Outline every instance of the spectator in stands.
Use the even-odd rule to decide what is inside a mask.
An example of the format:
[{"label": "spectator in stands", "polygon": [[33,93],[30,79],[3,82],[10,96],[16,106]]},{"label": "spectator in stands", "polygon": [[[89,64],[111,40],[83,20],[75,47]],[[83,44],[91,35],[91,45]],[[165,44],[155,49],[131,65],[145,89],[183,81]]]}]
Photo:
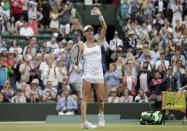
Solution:
[{"label": "spectator in stands", "polygon": [[133,101],[133,97],[127,87],[126,89],[125,87],[123,96],[120,97],[119,102],[122,103],[132,103]]},{"label": "spectator in stands", "polygon": [[21,79],[20,80],[25,82],[29,82],[30,80],[30,72],[31,68],[30,65],[30,61],[28,57],[29,56],[24,56],[23,58],[23,62],[21,64],[19,68],[19,72],[21,73]]},{"label": "spectator in stands", "polygon": [[13,15],[9,21],[8,21],[7,25],[7,29],[8,33],[12,34],[10,35],[15,35],[17,32],[16,26],[16,22],[14,17]]},{"label": "spectator in stands", "polygon": [[2,93],[4,97],[4,101],[6,102],[10,102],[12,97],[14,96],[14,91],[10,84],[10,82],[8,79],[5,83],[5,85],[1,91],[1,93]]},{"label": "spectator in stands", "polygon": [[[124,75],[123,78],[123,82],[122,80],[123,86],[125,86],[127,88],[131,95],[135,96],[136,94],[136,89],[135,89],[137,82],[137,78],[136,77],[132,75],[132,69],[129,67],[127,67],[127,75]],[[131,64],[133,64],[129,62],[131,61],[128,61],[128,64]]]},{"label": "spectator in stands", "polygon": [[7,51],[6,43],[2,40],[0,40],[0,53],[3,54],[3,51]]},{"label": "spectator in stands", "polygon": [[25,21],[23,25],[20,29],[20,33],[19,31],[20,35],[21,36],[25,36],[27,38],[35,35],[34,34],[34,33],[32,28],[28,26],[28,22]]},{"label": "spectator in stands", "polygon": [[111,90],[110,94],[111,94],[108,98],[108,103],[119,103],[119,97],[117,95],[117,89],[118,88],[115,87],[111,88]]},{"label": "spectator in stands", "polygon": [[165,59],[165,53],[166,52],[162,51],[160,53],[160,59],[156,61],[155,66],[156,71],[160,65],[161,67],[162,65],[163,70],[166,71],[168,69],[169,65],[170,64],[168,60]]},{"label": "spectator in stands", "polygon": [[12,52],[17,53],[17,51],[19,55],[20,54],[22,53],[22,49],[18,44],[16,40],[13,40],[12,43],[11,47],[9,48],[9,52]]},{"label": "spectator in stands", "polygon": [[28,47],[29,49],[30,47],[30,53],[29,54],[34,58],[36,54],[37,50],[37,44],[38,46],[36,37],[32,37],[32,38],[28,40],[29,45],[25,46],[24,50],[23,51],[23,55],[25,55]]},{"label": "spectator in stands", "polygon": [[65,1],[63,1],[61,2],[61,6],[59,14],[60,18],[60,32],[62,36],[65,36],[69,34],[70,30],[70,22],[71,14],[72,6],[69,0]]},{"label": "spectator in stands", "polygon": [[153,27],[155,27],[157,31],[161,31],[160,30],[162,27],[164,23],[163,19],[161,18],[161,14],[159,12],[157,15],[156,13],[156,17],[157,18],[153,19]]},{"label": "spectator in stands", "polygon": [[50,17],[50,13],[51,7],[48,1],[41,1],[40,3],[40,7],[39,8],[43,16],[42,22],[42,26],[43,24],[45,31],[49,26],[50,20],[49,15]]},{"label": "spectator in stands", "polygon": [[129,6],[126,0],[121,4],[120,9],[120,15],[121,15],[124,22],[126,22],[128,20],[129,16],[129,11],[128,13],[129,9]]},{"label": "spectator in stands", "polygon": [[39,52],[43,55],[49,53],[49,49],[47,47],[47,42],[45,41],[43,41],[41,45],[41,49],[40,47]]},{"label": "spectator in stands", "polygon": [[21,16],[19,20],[17,20],[15,24],[16,24],[16,32],[19,33],[21,28],[23,27],[25,21],[23,16]]},{"label": "spectator in stands", "polygon": [[135,33],[133,30],[129,31],[128,45],[128,47],[129,47],[133,49],[133,53],[137,45],[137,39],[135,35]]},{"label": "spectator in stands", "polygon": [[43,15],[38,11],[37,10],[37,3],[32,1],[30,1],[29,4],[28,13],[28,17],[29,25],[33,30],[35,34],[38,34],[39,30],[38,32],[38,21],[40,21],[43,17]]},{"label": "spectator in stands", "polygon": [[128,67],[130,70],[131,68],[132,74],[133,77],[137,77],[138,72],[137,69],[139,67],[139,63],[138,63],[136,59],[135,61],[135,58],[132,53],[132,49],[128,49],[128,54],[127,52],[123,67],[123,75],[127,76],[128,72],[127,74],[128,70],[127,72]]},{"label": "spectator in stands", "polygon": [[[111,41],[110,39],[109,47],[111,58],[113,62],[116,60],[117,60],[117,56],[116,55],[117,55],[116,50],[117,52],[118,47],[122,47],[123,49],[123,41],[118,37],[118,33],[116,30],[114,33],[114,37]],[[115,55],[114,58],[112,58],[112,55]]]},{"label": "spectator in stands", "polygon": [[23,0],[23,4],[22,9],[23,11],[22,16],[23,16],[25,21],[28,21],[28,10],[29,0]]},{"label": "spectator in stands", "polygon": [[110,90],[111,92],[111,88],[119,86],[120,82],[120,80],[119,76],[116,71],[116,67],[115,64],[111,63],[110,62],[109,69],[105,74],[105,81],[109,92]]},{"label": "spectator in stands", "polygon": [[152,75],[150,71],[148,69],[148,63],[146,62],[142,64],[144,65],[143,66],[141,70],[138,75],[137,80],[137,87],[139,89],[137,90],[142,89],[144,93],[148,94],[149,93],[149,89],[152,77]]},{"label": "spectator in stands", "polygon": [[160,102],[161,100],[161,92],[165,90],[163,87],[163,79],[162,79],[159,71],[156,71],[155,74],[154,78],[151,80],[151,83],[149,89],[150,87],[150,91],[149,102],[151,101]]},{"label": "spectator in stands", "polygon": [[183,11],[182,4],[181,0],[175,0],[175,2],[171,8],[172,8],[173,13],[172,26],[174,29],[176,25],[176,20],[178,20],[181,24],[182,20],[182,13]]},{"label": "spectator in stands", "polygon": [[145,94],[143,89],[139,89],[138,94],[135,98],[134,102],[141,103],[148,103],[148,98],[146,94]]},{"label": "spectator in stands", "polygon": [[10,18],[10,10],[11,12],[10,7],[10,0],[2,0],[1,5],[1,9],[2,7],[1,12],[4,18],[5,23],[7,23],[7,22]]},{"label": "spectator in stands", "polygon": [[83,66],[80,62],[79,65],[77,65],[71,64],[70,67],[68,71],[69,77],[69,81],[70,85],[73,89],[74,90],[76,91],[76,94],[79,100],[80,100],[81,96],[82,97],[80,93],[81,93],[82,84],[81,77],[82,72],[83,68],[82,66]]},{"label": "spectator in stands", "polygon": [[53,52],[54,50],[59,48],[59,46],[55,37],[52,37],[50,41],[47,42],[47,47],[50,52]]},{"label": "spectator in stands", "polygon": [[12,96],[11,103],[26,103],[26,99],[24,95],[23,94],[22,90],[18,88],[16,91],[16,94],[13,98]]},{"label": "spectator in stands", "polygon": [[5,27],[3,18],[4,17],[0,16],[0,33],[3,33],[5,31]]},{"label": "spectator in stands", "polygon": [[32,59],[31,64],[31,68],[36,74],[39,78],[40,80],[41,74],[41,73],[39,69],[40,65],[41,65],[42,61],[43,58],[41,53],[37,53],[34,59]]},{"label": "spectator in stands", "polygon": [[57,103],[56,110],[58,111],[58,115],[74,115],[76,111],[78,108],[78,106],[76,102],[71,96],[69,90],[64,90],[62,98],[61,96]]},{"label": "spectator in stands", "polygon": [[43,96],[42,101],[45,102],[55,102],[56,101],[57,91],[57,90],[54,86],[53,88],[52,81],[48,80],[47,83],[46,87],[43,91]]},{"label": "spectator in stands", "polygon": [[181,47],[182,48],[180,45],[176,45],[175,50],[175,54],[171,57],[171,61],[174,59],[180,60],[182,63],[182,65],[183,67],[186,63],[185,58],[183,54],[181,54],[181,49],[182,51]]},{"label": "spectator in stands", "polygon": [[47,63],[46,67],[42,70],[42,79],[45,86],[46,86],[48,81],[51,81],[52,82],[52,86],[56,88],[58,85],[57,73],[55,69],[55,65],[56,67],[55,63],[54,58],[51,56],[47,58]]},{"label": "spectator in stands", "polygon": [[185,70],[182,65],[182,61],[181,60],[177,60],[176,63],[177,63],[175,69],[174,68],[173,72],[176,77],[177,81],[176,85],[177,83],[177,90],[178,90],[182,87],[182,83],[184,79],[185,74]]},{"label": "spectator in stands", "polygon": [[0,91],[0,103],[4,103],[5,102],[4,97],[4,96]]},{"label": "spectator in stands", "polygon": [[21,0],[10,0],[10,5],[12,13],[12,14],[15,18],[16,21],[19,20],[23,13],[23,1]]},{"label": "spectator in stands", "polygon": [[31,83],[30,95],[30,99],[29,102],[35,102],[33,103],[38,102],[42,101],[43,92],[42,91],[41,87],[39,85],[39,80],[37,79],[33,79]]},{"label": "spectator in stands", "polygon": [[35,55],[35,54],[32,53],[32,47],[31,46],[27,46],[25,49],[27,50],[23,50],[26,52],[23,53],[23,57],[27,57],[29,61],[30,64],[32,59],[33,61],[33,59]]},{"label": "spectator in stands", "polygon": [[138,2],[136,1],[131,1],[131,5],[130,3],[129,7],[130,5],[129,10],[130,17],[132,22],[135,22],[135,16],[138,11],[140,11],[140,6]]},{"label": "spectator in stands", "polygon": [[0,58],[0,76],[1,74],[0,81],[0,90],[2,90],[5,84],[6,80],[9,80],[9,77],[12,73],[13,75],[13,72],[11,68],[7,66],[3,65],[3,58]]},{"label": "spectator in stands", "polygon": [[164,88],[168,91],[176,91],[177,89],[177,80],[175,75],[174,75],[172,66],[169,66],[166,72],[166,73],[163,78],[164,80],[164,84],[163,82]]},{"label": "spectator in stands", "polygon": [[3,61],[4,65],[5,65],[11,68],[16,64],[16,59],[15,61],[16,54],[13,52],[8,52],[8,54],[6,58],[4,58],[4,63]]},{"label": "spectator in stands", "polygon": [[70,33],[72,35],[72,39],[74,43],[78,43],[83,37],[83,28],[79,20],[80,19],[74,18],[72,21],[72,23]]},{"label": "spectator in stands", "polygon": [[30,90],[30,85],[23,81],[22,81],[17,85],[17,89],[18,89],[22,90],[22,94],[25,96],[27,103],[30,99],[30,94],[31,90],[30,92],[31,88]]},{"label": "spectator in stands", "polygon": [[67,43],[66,49],[64,53],[65,63],[66,68],[69,69],[70,65],[70,53],[72,46],[73,48],[74,42],[71,40],[70,39]]},{"label": "spectator in stands", "polygon": [[68,73],[66,66],[65,68],[65,63],[64,58],[62,58],[57,62],[57,66],[55,68],[56,73],[57,77],[59,83],[63,82],[63,79],[64,75],[67,75],[67,71]]},{"label": "spectator in stands", "polygon": [[57,7],[52,7],[50,11],[50,26],[52,34],[56,33],[57,31],[58,33],[59,25],[59,15]]}]

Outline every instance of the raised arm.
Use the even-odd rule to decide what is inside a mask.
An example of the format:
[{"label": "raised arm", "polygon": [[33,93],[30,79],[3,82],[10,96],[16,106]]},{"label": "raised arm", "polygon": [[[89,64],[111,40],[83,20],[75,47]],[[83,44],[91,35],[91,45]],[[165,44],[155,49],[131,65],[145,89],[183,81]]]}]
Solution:
[{"label": "raised arm", "polygon": [[101,32],[98,39],[98,44],[100,44],[100,46],[103,42],[105,38],[107,27],[106,23],[103,16],[102,15],[102,14],[99,8],[95,7],[94,6],[95,13],[99,18],[100,23],[101,21]]}]

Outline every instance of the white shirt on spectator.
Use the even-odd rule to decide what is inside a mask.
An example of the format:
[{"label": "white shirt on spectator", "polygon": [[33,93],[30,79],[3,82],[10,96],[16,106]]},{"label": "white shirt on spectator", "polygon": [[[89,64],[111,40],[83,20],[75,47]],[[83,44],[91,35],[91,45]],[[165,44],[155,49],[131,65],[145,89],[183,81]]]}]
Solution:
[{"label": "white shirt on spectator", "polygon": [[111,40],[109,45],[110,49],[110,50],[115,51],[116,51],[116,47],[122,46],[123,48],[123,41],[122,40],[118,38],[115,38]]},{"label": "white shirt on spectator", "polygon": [[[157,60],[155,66],[156,71],[161,64],[162,64],[161,61],[162,60]],[[164,61],[164,65],[162,65],[166,67],[166,69],[168,69],[169,63],[169,61],[165,60]]]},{"label": "white shirt on spectator", "polygon": [[148,90],[148,85],[147,81],[148,77],[147,79],[147,73],[142,73],[140,76],[140,88],[143,89],[144,92],[147,92]]},{"label": "white shirt on spectator", "polygon": [[31,27],[28,27],[24,28],[26,27],[21,27],[20,32],[20,36],[34,36],[34,33]]},{"label": "white shirt on spectator", "polygon": [[16,96],[12,97],[11,102],[12,103],[26,103],[26,99],[25,96],[19,96],[21,97]]}]

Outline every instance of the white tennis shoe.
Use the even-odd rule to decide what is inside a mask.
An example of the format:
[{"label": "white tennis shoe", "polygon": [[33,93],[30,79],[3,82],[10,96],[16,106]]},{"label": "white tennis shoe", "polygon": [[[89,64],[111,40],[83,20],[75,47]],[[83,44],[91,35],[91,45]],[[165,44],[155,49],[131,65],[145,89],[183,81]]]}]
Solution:
[{"label": "white tennis shoe", "polygon": [[92,129],[97,128],[97,125],[95,125],[87,121],[85,123],[81,124],[81,129]]},{"label": "white tennis shoe", "polygon": [[99,113],[98,118],[98,125],[101,127],[105,127],[105,123],[104,114],[103,113]]}]

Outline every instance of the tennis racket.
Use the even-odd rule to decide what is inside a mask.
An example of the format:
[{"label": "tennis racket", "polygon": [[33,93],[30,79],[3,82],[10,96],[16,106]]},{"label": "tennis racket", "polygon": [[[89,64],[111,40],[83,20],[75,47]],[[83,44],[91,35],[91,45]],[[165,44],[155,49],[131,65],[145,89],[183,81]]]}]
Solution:
[{"label": "tennis racket", "polygon": [[75,44],[72,48],[70,52],[71,63],[77,65],[78,65],[80,54],[80,48],[78,44]]}]

